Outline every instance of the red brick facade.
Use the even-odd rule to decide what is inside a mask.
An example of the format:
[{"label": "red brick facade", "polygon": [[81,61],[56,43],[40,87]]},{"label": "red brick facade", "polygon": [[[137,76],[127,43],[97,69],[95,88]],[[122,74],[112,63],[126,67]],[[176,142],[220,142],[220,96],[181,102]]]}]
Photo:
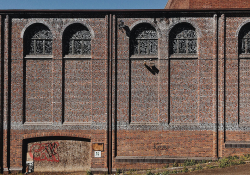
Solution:
[{"label": "red brick facade", "polygon": [[[161,167],[167,163],[175,161],[213,159],[231,155],[240,155],[248,153],[250,148],[250,133],[249,112],[250,106],[248,85],[250,81],[249,76],[250,67],[248,62],[250,58],[247,45],[247,34],[250,21],[250,11],[227,11],[219,10],[208,11],[142,10],[120,11],[20,11],[0,11],[1,93],[1,143],[0,164],[3,172],[25,171],[28,155],[33,155],[35,171],[37,166],[36,161],[45,161],[40,164],[46,166],[46,161],[56,166],[69,165],[67,161],[74,161],[74,155],[81,154],[77,150],[88,151],[83,154],[89,156],[89,164],[84,165],[85,170],[111,172],[117,169],[140,169]],[[76,24],[84,26],[90,36],[91,50],[90,54],[67,55],[64,49],[66,31]],[[38,24],[52,33],[52,50],[50,54],[27,55],[28,31]],[[83,142],[74,147],[66,146],[76,141]],[[45,43],[51,39],[47,37],[40,46],[45,50]],[[101,157],[95,157],[95,151],[101,151]],[[41,39],[37,37],[35,42],[39,43]],[[39,45],[33,44],[36,48],[39,52]],[[45,167],[43,171],[54,171],[49,169]],[[78,145],[88,145],[84,149]],[[57,148],[66,152],[57,152]],[[64,165],[60,160],[67,160]],[[95,144],[102,146],[96,149]],[[190,32],[186,36],[185,31]],[[62,149],[59,144],[64,145]],[[137,46],[137,42],[142,44]]]},{"label": "red brick facade", "polygon": [[165,9],[249,9],[250,7],[250,2],[247,0],[169,0],[165,7]]}]

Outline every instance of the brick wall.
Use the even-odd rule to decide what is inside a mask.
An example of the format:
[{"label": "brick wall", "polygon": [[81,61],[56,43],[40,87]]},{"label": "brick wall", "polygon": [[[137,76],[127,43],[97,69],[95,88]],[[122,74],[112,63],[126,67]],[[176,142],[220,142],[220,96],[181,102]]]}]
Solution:
[{"label": "brick wall", "polygon": [[[249,149],[249,119],[248,115],[249,107],[248,72],[249,68],[248,57],[241,57],[238,52],[238,34],[243,26],[250,22],[250,14],[239,11],[217,15],[214,11],[197,13],[189,12],[170,12],[164,10],[156,12],[142,11],[114,11],[112,15],[108,11],[71,13],[63,12],[48,15],[47,12],[30,12],[26,13],[18,12],[14,15],[5,17],[1,24],[3,33],[2,40],[2,54],[4,63],[0,68],[5,70],[1,80],[4,92],[1,102],[3,104],[2,115],[3,123],[1,140],[3,143],[2,170],[7,171],[21,170],[25,165],[25,156],[30,144],[64,140],[66,144],[80,140],[89,143],[90,162],[86,168],[95,171],[111,171],[111,168],[137,168],[160,167],[169,162],[178,161],[183,161],[188,158],[197,160],[208,159],[213,159],[234,154],[240,155],[246,153]],[[24,41],[23,35],[28,27],[35,23],[41,23],[49,28],[53,35],[53,46],[52,55],[48,58],[25,58],[23,45]],[[76,23],[83,24],[91,32],[91,56],[87,58],[65,58],[62,50],[64,30],[69,26]],[[150,57],[131,57],[129,46],[131,32],[138,24],[148,23],[155,28],[158,38],[158,54],[150,62]],[[177,58],[171,57],[169,50],[169,35],[176,25],[188,23],[193,26],[197,35],[197,53],[193,58],[186,55]],[[94,157],[94,151],[92,147],[93,143],[100,143],[104,145],[101,158]],[[121,19],[125,25],[124,29],[117,27]],[[67,159],[72,161],[74,156]],[[152,62],[154,67],[148,66]]]}]

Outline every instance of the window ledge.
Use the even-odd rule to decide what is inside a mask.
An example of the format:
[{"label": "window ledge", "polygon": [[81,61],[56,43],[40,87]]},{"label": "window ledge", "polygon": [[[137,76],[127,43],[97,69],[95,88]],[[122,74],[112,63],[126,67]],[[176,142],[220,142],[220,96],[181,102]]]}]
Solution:
[{"label": "window ledge", "polygon": [[183,59],[187,58],[192,59],[198,59],[198,55],[196,54],[173,54],[169,57],[171,58],[178,59]]},{"label": "window ledge", "polygon": [[54,57],[51,55],[26,55],[25,58],[32,59],[51,59]]},{"label": "window ledge", "polygon": [[129,57],[132,59],[156,59],[159,57],[156,55],[133,55]]},{"label": "window ledge", "polygon": [[75,58],[80,59],[91,59],[91,55],[65,55],[64,58],[67,59],[77,59]]},{"label": "window ledge", "polygon": [[250,58],[250,54],[241,54],[240,53],[239,58],[246,58],[246,59]]}]

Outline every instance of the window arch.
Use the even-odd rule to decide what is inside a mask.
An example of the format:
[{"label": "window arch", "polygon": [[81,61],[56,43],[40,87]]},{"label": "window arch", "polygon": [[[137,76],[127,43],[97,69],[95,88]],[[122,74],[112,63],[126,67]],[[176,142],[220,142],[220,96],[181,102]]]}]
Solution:
[{"label": "window arch", "polygon": [[249,23],[245,25],[241,28],[241,29],[239,33],[239,54],[250,54],[250,23]]},{"label": "window arch", "polygon": [[24,46],[25,51],[25,55],[51,55],[52,53],[52,39],[53,37],[51,32],[49,29],[49,28],[42,24],[32,24],[25,32],[24,38],[25,42],[24,41],[25,47]]},{"label": "window arch", "polygon": [[154,27],[149,24],[143,23],[145,24],[140,24],[133,29],[131,33],[130,42],[130,56],[134,55],[134,56],[138,55],[139,56],[157,56],[158,52],[158,40],[157,33]]},{"label": "window arch", "polygon": [[86,27],[81,24],[73,24],[66,28],[66,29],[64,33],[63,42],[64,46],[63,47],[64,52],[64,56],[79,55],[83,55],[87,56],[91,55],[91,36],[90,32]]},{"label": "window arch", "polygon": [[197,54],[197,35],[194,27],[191,25],[187,23],[182,23],[177,25],[171,30],[170,35],[170,45],[169,43],[170,49],[170,55],[173,54]]}]

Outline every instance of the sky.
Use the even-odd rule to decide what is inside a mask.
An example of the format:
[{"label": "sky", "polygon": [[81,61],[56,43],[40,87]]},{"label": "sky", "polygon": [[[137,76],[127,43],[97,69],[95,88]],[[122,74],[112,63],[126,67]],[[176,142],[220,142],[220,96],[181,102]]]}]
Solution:
[{"label": "sky", "polygon": [[164,9],[165,6],[168,0],[0,0],[0,8],[1,10],[10,9]]}]

